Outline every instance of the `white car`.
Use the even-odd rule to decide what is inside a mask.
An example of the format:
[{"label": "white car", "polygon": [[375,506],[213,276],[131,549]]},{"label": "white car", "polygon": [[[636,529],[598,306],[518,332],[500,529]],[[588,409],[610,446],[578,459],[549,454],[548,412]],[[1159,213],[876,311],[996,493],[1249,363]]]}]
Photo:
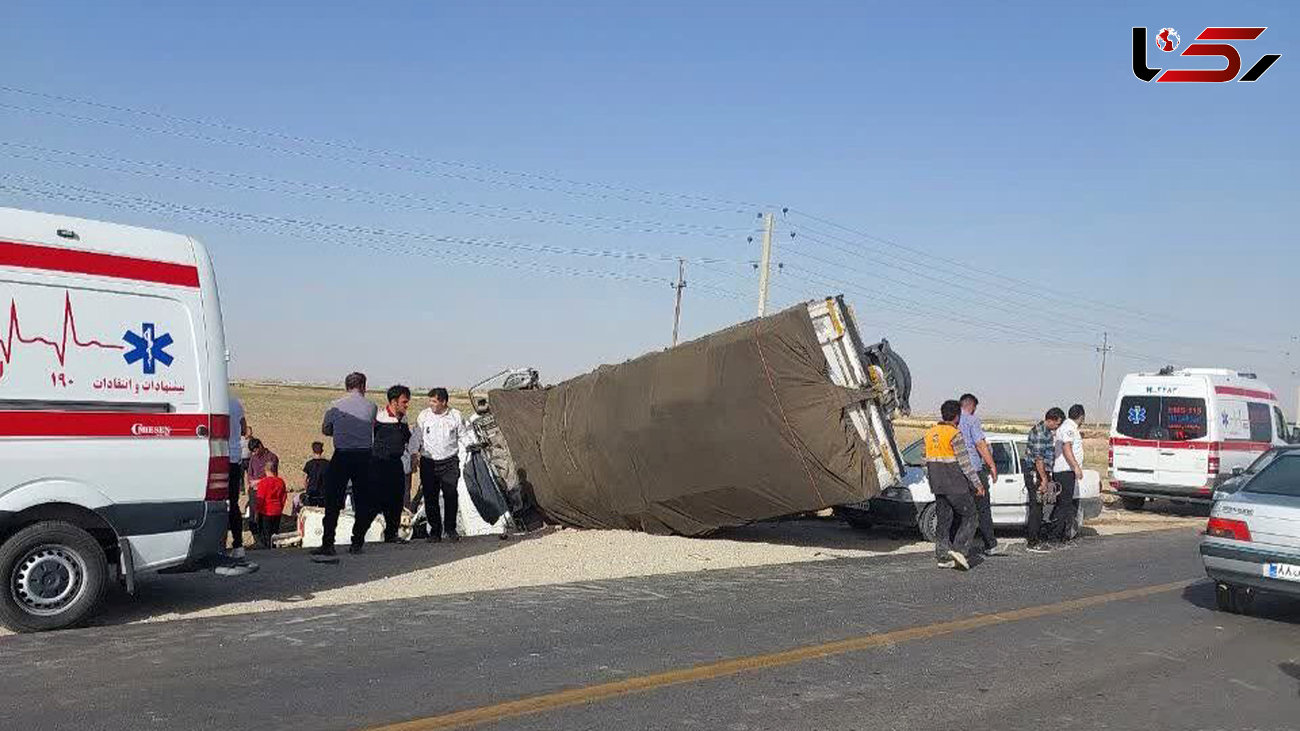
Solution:
[{"label": "white car", "polygon": [[[839,507],[836,512],[854,526],[864,528],[878,525],[916,527],[926,540],[934,541],[937,531],[937,514],[934,495],[930,490],[924,468],[924,444],[918,439],[902,450],[906,470],[902,486],[885,489],[881,495],[866,503]],[[1025,435],[988,433],[987,438],[1000,477],[991,485],[991,509],[994,525],[1000,527],[1023,527],[1027,519],[1028,497],[1022,470],[1029,468],[1027,457],[1027,439]],[[1100,474],[1094,470],[1084,470],[1084,477],[1077,491],[1075,520],[1072,535],[1076,534],[1085,520],[1098,517],[1103,509],[1100,494]],[[1045,523],[1050,522],[1050,512],[1044,515]]]},{"label": "white car", "polygon": [[1216,601],[1221,610],[1237,613],[1247,612],[1257,591],[1300,596],[1300,450],[1279,450],[1269,462],[1247,477],[1237,492],[1223,496],[1214,503],[1200,550],[1206,573],[1216,584]]}]

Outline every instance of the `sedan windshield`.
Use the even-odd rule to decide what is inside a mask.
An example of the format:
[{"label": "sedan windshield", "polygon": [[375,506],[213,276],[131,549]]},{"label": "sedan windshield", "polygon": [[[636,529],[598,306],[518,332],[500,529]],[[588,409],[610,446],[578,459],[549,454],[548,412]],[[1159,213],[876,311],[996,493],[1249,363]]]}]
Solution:
[{"label": "sedan windshield", "polygon": [[1300,497],[1300,453],[1288,452],[1277,457],[1259,471],[1243,488],[1243,492],[1294,497]]}]

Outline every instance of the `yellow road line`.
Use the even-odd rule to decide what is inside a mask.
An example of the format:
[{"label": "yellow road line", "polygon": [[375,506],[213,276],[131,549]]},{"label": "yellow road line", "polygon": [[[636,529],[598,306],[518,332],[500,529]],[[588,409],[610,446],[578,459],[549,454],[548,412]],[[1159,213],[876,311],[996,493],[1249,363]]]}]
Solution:
[{"label": "yellow road line", "polygon": [[1200,580],[1196,579],[1143,587],[1059,602],[885,632],[765,654],[743,657],[528,697],[515,700],[372,728],[368,731],[427,731],[462,728],[678,685],[720,678],[741,673],[784,666],[822,658],[916,640],[920,640],[1012,622],[1060,614],[1118,601],[1140,598],[1182,589]]}]

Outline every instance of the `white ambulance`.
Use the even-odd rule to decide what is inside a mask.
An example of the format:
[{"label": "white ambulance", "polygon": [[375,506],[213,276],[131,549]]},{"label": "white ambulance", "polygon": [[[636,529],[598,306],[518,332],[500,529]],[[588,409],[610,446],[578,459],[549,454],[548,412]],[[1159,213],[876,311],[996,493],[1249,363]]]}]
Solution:
[{"label": "white ambulance", "polygon": [[114,575],[133,591],[136,572],[190,570],[212,564],[221,551],[227,520],[229,414],[223,326],[212,265],[204,246],[183,235],[0,207],[0,429],[0,623],[19,632],[55,629],[84,621],[95,609]]},{"label": "white ambulance", "polygon": [[1226,369],[1198,368],[1167,368],[1155,373],[1127,374],[1122,382],[1113,415],[1110,442],[1111,492],[1120,496],[1125,508],[1138,509],[1150,498],[1170,498],[1186,502],[1211,503],[1214,486],[1273,446],[1287,443],[1289,428],[1274,392],[1252,374]]}]

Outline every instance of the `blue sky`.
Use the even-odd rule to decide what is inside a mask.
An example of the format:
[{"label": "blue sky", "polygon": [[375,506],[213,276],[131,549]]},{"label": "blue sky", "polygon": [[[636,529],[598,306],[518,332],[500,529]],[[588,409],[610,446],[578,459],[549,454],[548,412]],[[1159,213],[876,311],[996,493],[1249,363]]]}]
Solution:
[{"label": "blue sky", "polygon": [[[1027,414],[1054,404],[1097,401],[1097,343],[1105,329],[1115,346],[1105,402],[1123,372],[1174,363],[1256,369],[1294,408],[1300,347],[1293,339],[1297,253],[1297,11],[1291,3],[970,4],[828,3],[218,3],[22,3],[9,9],[0,42],[0,203],[172,229],[203,237],[216,259],[236,376],[333,380],[358,367],[376,380],[461,386],[511,365],[535,365],[552,381],[666,345],[671,332],[673,256],[688,257],[683,335],[695,337],[754,314],[757,212],[779,210],[775,306],[842,291],[855,306],[865,338],[888,337],[912,364],[922,411],[954,392],[975,390],[990,413]],[[1130,26],[1175,27],[1186,45],[1206,25],[1269,25],[1260,40],[1240,44],[1245,68],[1266,51],[1284,56],[1257,84],[1143,84],[1130,73]],[[1149,44],[1150,65],[1195,67]]]}]

